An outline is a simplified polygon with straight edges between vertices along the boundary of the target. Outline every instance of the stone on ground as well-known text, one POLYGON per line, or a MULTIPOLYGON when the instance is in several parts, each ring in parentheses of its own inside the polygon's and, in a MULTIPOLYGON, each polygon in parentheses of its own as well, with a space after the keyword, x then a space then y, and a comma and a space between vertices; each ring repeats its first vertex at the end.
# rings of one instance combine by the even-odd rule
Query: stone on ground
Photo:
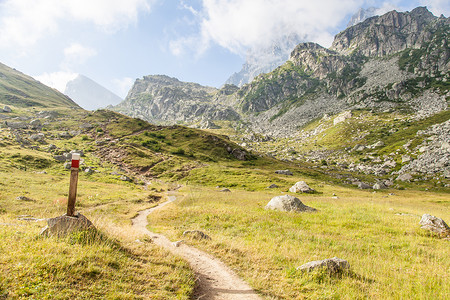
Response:
POLYGON ((194 239, 201 240, 211 240, 211 238, 206 234, 201 231, 197 230, 188 230, 183 232, 183 236, 188 236, 194 239))
POLYGON ((335 257, 332 258, 323 260, 313 261, 307 263, 301 266, 297 267, 297 270, 310 272, 316 270, 321 269, 325 269, 328 273, 332 274, 336 274, 340 273, 347 272, 350 270, 350 264, 345 260, 335 257))
POLYGON ((293 174, 291 171, 287 170, 276 170, 275 173, 278 174, 284 175, 288 175, 292 176, 293 174))
POLYGON ((422 229, 425 229, 431 231, 440 235, 441 236, 450 236, 450 228, 445 222, 445 221, 440 218, 428 214, 424 214, 421 219, 419 223, 420 224, 422 229))
POLYGON ((271 199, 269 203, 266 205, 265 209, 272 210, 286 211, 307 212, 312 212, 316 211, 316 209, 305 205, 297 198, 293 196, 289 195, 283 195, 281 196, 277 196, 271 199))
POLYGON ((47 227, 43 228, 40 234, 46 236, 55 236, 62 237, 74 232, 88 230, 95 230, 95 228, 91 221, 83 215, 79 213, 76 213, 75 216, 68 216, 65 214, 61 216, 53 218, 47 219, 47 227))
POLYGON ((308 184, 307 185, 305 181, 299 181, 293 186, 289 189, 290 192, 295 193, 311 193, 315 192, 315 190, 309 187, 308 184))

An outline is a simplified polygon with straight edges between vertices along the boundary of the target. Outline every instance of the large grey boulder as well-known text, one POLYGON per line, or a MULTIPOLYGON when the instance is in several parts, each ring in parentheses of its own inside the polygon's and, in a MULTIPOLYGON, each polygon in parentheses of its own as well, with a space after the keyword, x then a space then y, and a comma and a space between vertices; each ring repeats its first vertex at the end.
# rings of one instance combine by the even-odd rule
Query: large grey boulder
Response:
POLYGON ((305 212, 312 212, 316 211, 316 209, 305 205, 297 198, 293 196, 289 195, 284 195, 280 196, 277 196, 271 199, 269 203, 266 205, 265 209, 270 210, 286 211, 305 212))
POLYGON ((11 113, 12 111, 12 109, 8 106, 4 106, 3 108, 3 112, 7 113, 11 113))
POLYGON ((316 270, 325 269, 328 273, 332 274, 336 274, 340 273, 347 272, 350 270, 350 264, 345 260, 335 257, 332 258, 323 260, 313 261, 307 263, 301 266, 297 267, 297 270, 309 272, 316 270))
POLYGON ((421 219, 419 223, 420 224, 422 229, 425 229, 431 231, 440 235, 441 236, 450 236, 450 228, 442 219, 428 214, 424 214, 421 219))
POLYGON ((65 214, 61 216, 53 218, 47 219, 47 227, 43 228, 40 234, 46 236, 55 236, 62 237, 72 233, 73 232, 88 230, 95 230, 95 228, 91 221, 81 214, 76 212, 75 216, 68 216, 65 214))
POLYGON ((304 181, 299 181, 289 189, 290 192, 295 193, 314 193, 315 191, 314 189, 310 188, 306 182, 304 181))

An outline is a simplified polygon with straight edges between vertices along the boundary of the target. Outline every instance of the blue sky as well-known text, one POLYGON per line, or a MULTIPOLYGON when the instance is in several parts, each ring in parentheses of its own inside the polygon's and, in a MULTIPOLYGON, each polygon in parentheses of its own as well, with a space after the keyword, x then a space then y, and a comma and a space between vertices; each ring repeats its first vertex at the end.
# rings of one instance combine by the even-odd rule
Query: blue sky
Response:
POLYGON ((331 44, 333 35, 343 29, 351 16, 361 7, 378 7, 382 13, 394 9, 401 11, 410 10, 418 6, 426 6, 437 16, 450 14, 450 0, 411 1, 307 0, 175 0, 169 1, 157 0, 0 0, 0 62, 17 69, 61 90, 66 82, 78 73, 85 75, 124 98, 136 78, 146 75, 163 74, 175 77, 183 81, 195 82, 205 85, 220 87, 232 73, 239 71, 245 60, 246 51, 250 48, 261 47, 283 34, 294 33, 327 47, 331 44))

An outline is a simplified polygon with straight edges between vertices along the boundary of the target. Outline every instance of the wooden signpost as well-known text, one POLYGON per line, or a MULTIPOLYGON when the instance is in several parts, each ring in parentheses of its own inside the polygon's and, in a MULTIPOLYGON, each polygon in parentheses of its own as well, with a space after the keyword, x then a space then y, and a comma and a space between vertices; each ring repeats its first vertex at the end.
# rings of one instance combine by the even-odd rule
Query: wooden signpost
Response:
POLYGON ((77 188, 78 177, 80 158, 80 154, 76 153, 72 153, 71 169, 70 182, 68 199, 67 216, 74 216, 77 188))

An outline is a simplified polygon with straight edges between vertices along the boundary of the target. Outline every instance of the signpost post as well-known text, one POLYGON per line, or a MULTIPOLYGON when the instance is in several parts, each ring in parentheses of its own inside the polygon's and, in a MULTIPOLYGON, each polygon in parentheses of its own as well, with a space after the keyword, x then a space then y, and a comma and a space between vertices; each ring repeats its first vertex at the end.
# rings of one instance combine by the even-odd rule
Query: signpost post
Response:
POLYGON ((77 187, 79 168, 80 158, 80 154, 76 153, 72 153, 71 170, 70 180, 69 193, 68 199, 67 216, 74 216, 76 199, 77 187))

